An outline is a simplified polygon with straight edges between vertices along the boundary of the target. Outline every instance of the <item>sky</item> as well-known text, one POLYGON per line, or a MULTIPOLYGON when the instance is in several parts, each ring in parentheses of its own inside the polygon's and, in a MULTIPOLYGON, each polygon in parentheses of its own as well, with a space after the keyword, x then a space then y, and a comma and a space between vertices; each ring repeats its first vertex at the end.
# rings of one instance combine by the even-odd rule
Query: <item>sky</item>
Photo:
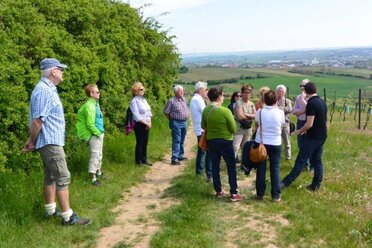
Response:
POLYGON ((144 6, 142 10, 145 17, 153 17, 160 22, 169 33, 177 37, 173 40, 181 54, 194 53, 206 53, 252 51, 294 50, 320 48, 363 47, 372 47, 372 0, 126 0, 131 6, 137 8, 144 6))

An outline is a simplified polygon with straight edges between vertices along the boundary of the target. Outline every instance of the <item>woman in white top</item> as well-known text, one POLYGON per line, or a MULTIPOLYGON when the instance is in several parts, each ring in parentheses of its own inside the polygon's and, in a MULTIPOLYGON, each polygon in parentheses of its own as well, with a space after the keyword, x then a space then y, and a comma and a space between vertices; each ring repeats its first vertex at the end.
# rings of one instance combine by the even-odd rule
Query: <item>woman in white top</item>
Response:
MULTIPOLYGON (((280 163, 282 144, 281 134, 282 132, 282 128, 285 124, 285 119, 284 112, 278 108, 276 91, 270 90, 264 94, 264 98, 265 106, 256 113, 256 123, 260 123, 261 118, 263 144, 265 145, 270 162, 270 171, 271 191, 272 201, 281 201, 280 182, 280 163)), ((257 165, 256 180, 256 191, 258 200, 262 200, 265 193, 266 187, 265 177, 266 173, 266 160, 265 160, 257 165)), ((258 145, 261 141, 260 134, 260 127, 258 127, 254 145, 258 145)))
POLYGON ((151 109, 149 105, 144 97, 145 88, 141 82, 135 82, 132 87, 132 91, 134 96, 130 103, 130 108, 132 112, 134 121, 135 121, 135 125, 134 129, 136 138, 135 157, 135 161, 137 165, 144 165, 153 166, 147 159, 147 147, 149 134, 149 130, 152 126, 151 121, 152 114, 151 109))

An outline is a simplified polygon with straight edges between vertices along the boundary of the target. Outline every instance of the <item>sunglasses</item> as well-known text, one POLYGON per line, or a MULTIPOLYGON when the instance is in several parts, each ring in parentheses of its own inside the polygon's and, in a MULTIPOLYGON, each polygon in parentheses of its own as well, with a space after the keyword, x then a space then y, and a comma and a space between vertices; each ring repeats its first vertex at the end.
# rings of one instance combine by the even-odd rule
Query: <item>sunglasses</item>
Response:
POLYGON ((241 97, 241 95, 237 95, 237 97, 241 97))
POLYGON ((139 91, 144 91, 144 88, 140 88, 142 89, 139 89, 139 91))
POLYGON ((304 85, 300 85, 300 87, 304 87, 304 85))

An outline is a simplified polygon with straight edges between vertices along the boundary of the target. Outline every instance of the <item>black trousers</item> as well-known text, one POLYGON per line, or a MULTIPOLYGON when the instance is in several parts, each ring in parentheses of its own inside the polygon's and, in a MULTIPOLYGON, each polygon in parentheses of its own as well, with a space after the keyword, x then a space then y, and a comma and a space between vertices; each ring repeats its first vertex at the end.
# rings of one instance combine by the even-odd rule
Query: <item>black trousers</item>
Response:
POLYGON ((147 149, 149 133, 149 129, 145 127, 148 127, 140 122, 136 122, 134 129, 136 138, 135 157, 135 162, 138 163, 143 163, 147 162, 147 149))

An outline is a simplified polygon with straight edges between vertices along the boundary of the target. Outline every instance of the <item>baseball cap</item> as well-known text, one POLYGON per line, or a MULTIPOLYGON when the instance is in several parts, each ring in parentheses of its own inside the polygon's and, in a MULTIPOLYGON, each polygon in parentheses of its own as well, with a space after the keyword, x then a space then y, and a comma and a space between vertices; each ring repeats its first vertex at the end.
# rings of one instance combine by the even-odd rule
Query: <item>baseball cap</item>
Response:
POLYGON ((60 63, 60 61, 54 58, 44 58, 40 63, 40 70, 44 70, 57 67, 60 68, 67 68, 67 65, 60 63))

